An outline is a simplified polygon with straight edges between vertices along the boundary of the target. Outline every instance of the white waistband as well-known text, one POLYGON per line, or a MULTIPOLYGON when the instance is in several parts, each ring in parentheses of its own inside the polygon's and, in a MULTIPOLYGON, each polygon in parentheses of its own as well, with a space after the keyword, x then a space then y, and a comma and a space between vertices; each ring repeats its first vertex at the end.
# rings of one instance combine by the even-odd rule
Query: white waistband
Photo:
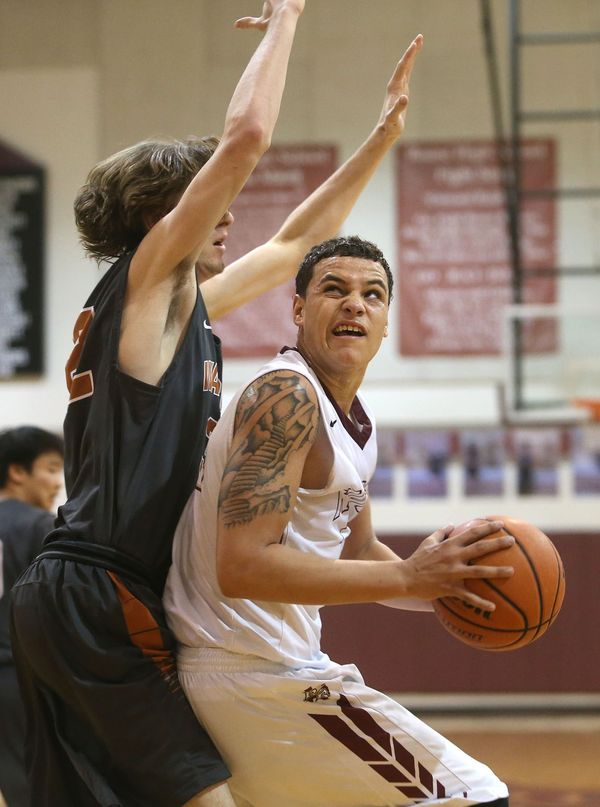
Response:
POLYGON ((177 664, 179 670, 184 672, 217 671, 227 672, 256 671, 279 673, 289 671, 290 668, 285 665, 271 661, 255 656, 229 652, 219 648, 203 647, 199 648, 180 645, 178 649, 177 664))

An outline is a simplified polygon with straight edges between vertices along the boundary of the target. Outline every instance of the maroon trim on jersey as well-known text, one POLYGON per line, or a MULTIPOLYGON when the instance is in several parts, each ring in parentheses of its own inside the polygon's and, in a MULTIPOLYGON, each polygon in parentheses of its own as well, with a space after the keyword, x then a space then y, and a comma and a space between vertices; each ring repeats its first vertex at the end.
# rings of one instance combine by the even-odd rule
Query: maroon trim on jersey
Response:
POLYGON ((373 427, 357 396, 354 398, 350 412, 355 421, 359 424, 360 428, 358 428, 339 406, 337 402, 327 387, 319 377, 306 358, 297 347, 284 346, 280 351, 280 354, 290 351, 298 352, 317 376, 324 392, 336 411, 344 428, 362 450, 371 436, 373 427))

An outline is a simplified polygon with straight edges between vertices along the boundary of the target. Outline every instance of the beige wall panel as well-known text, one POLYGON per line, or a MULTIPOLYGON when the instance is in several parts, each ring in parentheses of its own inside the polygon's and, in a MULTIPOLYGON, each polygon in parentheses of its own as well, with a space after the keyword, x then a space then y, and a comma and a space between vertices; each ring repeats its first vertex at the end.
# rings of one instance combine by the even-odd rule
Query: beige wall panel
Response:
POLYGON ((62 67, 95 64, 98 58, 97 9, 100 4, 99 0, 1 0, 0 5, 0 69, 9 69, 41 67, 62 67))
POLYGON ((72 208, 74 198, 98 152, 97 81, 93 70, 75 68, 13 71, 0 71, 0 108, 11 112, 2 121, 0 137, 46 168, 46 303, 45 340, 46 374, 39 380, 0 383, 1 426, 31 422, 50 428, 58 428, 64 418, 67 397, 64 379, 64 364, 72 346, 72 330, 75 319, 93 285, 100 275, 95 264, 84 259, 74 226, 72 208))

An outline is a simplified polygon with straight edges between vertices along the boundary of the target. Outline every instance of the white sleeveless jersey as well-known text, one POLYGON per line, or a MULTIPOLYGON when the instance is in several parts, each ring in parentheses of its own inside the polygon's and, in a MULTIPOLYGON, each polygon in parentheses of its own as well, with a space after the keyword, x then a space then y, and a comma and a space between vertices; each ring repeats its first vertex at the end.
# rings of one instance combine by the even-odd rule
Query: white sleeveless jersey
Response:
MULTIPOLYGON (((190 498, 178 524, 173 545, 173 562, 166 585, 164 601, 169 623, 181 645, 197 648, 218 648, 229 652, 255 656, 293 667, 325 667, 329 660, 320 647, 321 625, 319 606, 261 602, 223 597, 218 584, 216 569, 217 508, 221 479, 231 443, 237 405, 242 389, 227 408, 211 435, 197 491, 190 498)), ((323 421, 333 449, 333 467, 325 489, 311 490, 300 488, 293 514, 283 533, 283 541, 289 546, 327 558, 338 559, 350 530, 349 523, 365 504, 368 483, 376 464, 376 438, 372 417, 361 397, 357 395, 352 408, 352 421, 336 406, 298 351, 287 349, 261 368, 254 379, 280 369, 291 370, 307 378, 315 389, 323 421)))

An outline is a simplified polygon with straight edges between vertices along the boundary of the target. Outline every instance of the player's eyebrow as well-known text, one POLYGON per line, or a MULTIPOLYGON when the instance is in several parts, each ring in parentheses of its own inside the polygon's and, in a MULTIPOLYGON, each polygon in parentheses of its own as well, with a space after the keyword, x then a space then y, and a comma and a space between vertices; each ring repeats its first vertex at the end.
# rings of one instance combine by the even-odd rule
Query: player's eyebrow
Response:
POLYGON ((371 278, 366 280, 367 284, 371 285, 375 285, 379 286, 387 293, 388 289, 387 285, 381 278, 377 277, 378 278, 371 278))
MULTIPOLYGON (((329 282, 336 282, 345 285, 349 282, 346 279, 331 272, 327 272, 320 280, 318 284, 319 286, 329 282)), ((387 294, 387 286, 381 278, 377 277, 365 279, 365 283, 369 285, 379 285, 387 294)))
POLYGON ((319 282, 319 285, 323 284, 331 281, 346 284, 347 280, 331 272, 327 272, 326 274, 322 276, 319 282))

